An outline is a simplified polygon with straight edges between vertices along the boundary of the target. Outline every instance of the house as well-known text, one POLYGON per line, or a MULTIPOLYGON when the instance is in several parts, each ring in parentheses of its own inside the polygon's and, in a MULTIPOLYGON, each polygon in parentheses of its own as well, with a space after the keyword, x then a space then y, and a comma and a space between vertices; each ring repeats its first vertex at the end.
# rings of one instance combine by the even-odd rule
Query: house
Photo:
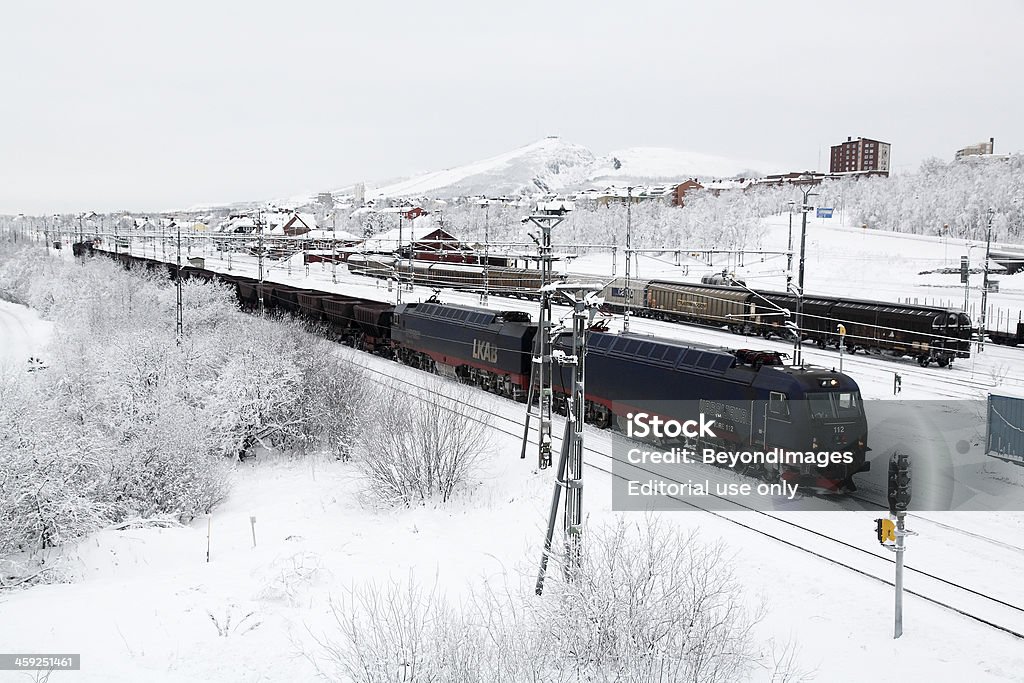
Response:
POLYGON ((681 207, 685 205, 685 197, 687 193, 693 192, 704 188, 704 186, 694 178, 692 178, 672 187, 672 205, 681 207))
POLYGON ((455 236, 432 222, 428 223, 420 219, 407 225, 370 236, 361 245, 363 251, 371 253, 399 253, 403 255, 410 255, 414 258, 422 258, 434 260, 444 260, 436 257, 445 255, 439 252, 452 252, 448 255, 454 256, 456 252, 467 251, 455 236), (422 222, 419 226, 416 222, 422 222))
POLYGON ((292 212, 279 223, 270 229, 269 234, 291 236, 296 236, 304 234, 317 229, 317 223, 314 215, 309 213, 292 212))

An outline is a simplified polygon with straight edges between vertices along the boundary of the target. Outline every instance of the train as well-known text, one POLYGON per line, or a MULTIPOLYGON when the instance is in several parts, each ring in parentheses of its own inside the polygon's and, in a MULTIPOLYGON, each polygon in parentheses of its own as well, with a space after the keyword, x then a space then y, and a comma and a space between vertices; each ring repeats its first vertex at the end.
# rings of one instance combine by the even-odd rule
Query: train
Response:
MULTIPOLYGON (((771 480, 785 480, 819 492, 839 493, 855 490, 854 475, 869 470, 866 419, 858 386, 849 375, 816 366, 787 366, 778 352, 749 349, 728 349, 645 335, 594 330, 589 333, 584 419, 600 427, 618 427, 629 412, 645 411, 668 420, 689 421, 701 414, 714 418, 714 436, 692 446, 736 451, 845 452, 849 459, 824 466, 779 462, 747 472, 771 480)), ((528 313, 443 303, 434 297, 427 301, 397 305, 221 273, 184 265, 180 276, 221 280, 233 286, 240 305, 246 309, 268 309, 308 320, 327 336, 360 349, 522 402, 528 397, 537 325, 528 313)), ((554 375, 554 406, 566 409, 571 388, 559 372, 554 375)), ((127 266, 139 263, 177 276, 176 266, 122 254, 115 256, 127 266)), ((569 353, 571 341, 564 333, 555 339, 554 348, 569 353)))
MULTIPOLYGON (((969 317, 964 313, 950 309, 856 299, 812 295, 803 297, 800 327, 803 340, 824 348, 842 345, 847 352, 861 351, 913 357, 922 367, 934 362, 941 367, 949 367, 956 358, 970 358, 970 346, 974 331, 969 317)), ((745 287, 704 284, 698 285, 660 280, 630 281, 633 314, 656 319, 724 327, 737 334, 794 339, 800 305, 799 297, 791 293, 753 290, 745 287)), ((608 310, 619 313, 627 310, 625 279, 616 279, 603 292, 608 310)))
MULTIPOLYGON (((803 298, 801 327, 803 340, 825 348, 843 345, 845 352, 886 353, 896 357, 910 356, 923 367, 933 363, 946 368, 955 360, 969 358, 974 331, 969 315, 952 309, 837 297, 807 296, 803 298)), ((629 284, 631 314, 655 319, 725 328, 736 334, 794 339, 799 298, 795 294, 750 289, 727 273, 705 276, 700 284, 660 280, 632 280, 629 284)), ((437 263, 387 257, 354 255, 349 261, 349 272, 380 277, 400 277, 409 283, 478 292, 485 290, 484 269, 480 266, 437 263)), ((488 293, 534 299, 541 284, 539 270, 492 267, 487 269, 486 289, 488 293)), ((616 278, 607 283, 602 293, 607 313, 622 314, 627 310, 625 278, 616 278)), ((552 279, 557 282, 582 277, 558 272, 552 279)))
MULTIPOLYGON (((465 291, 480 292, 486 290, 491 294, 522 298, 536 298, 541 285, 541 272, 536 269, 516 268, 504 266, 490 266, 485 270, 483 266, 435 261, 413 260, 384 255, 352 254, 346 262, 350 273, 380 278, 399 279, 406 283, 431 287, 460 289, 465 291)), ((568 275, 556 273, 551 276, 554 282, 566 281, 568 275)))

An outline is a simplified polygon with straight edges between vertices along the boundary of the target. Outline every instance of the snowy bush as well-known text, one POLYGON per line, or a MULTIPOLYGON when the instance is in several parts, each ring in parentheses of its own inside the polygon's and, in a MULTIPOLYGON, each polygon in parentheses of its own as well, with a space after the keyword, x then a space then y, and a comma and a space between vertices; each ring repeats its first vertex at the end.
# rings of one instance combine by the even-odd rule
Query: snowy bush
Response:
POLYGON ((3 374, 0 378, 0 556, 17 552, 40 550, 58 545, 100 528, 106 519, 108 507, 96 498, 96 478, 103 462, 101 444, 76 430, 62 430, 58 412, 46 394, 41 377, 32 383, 23 382, 21 377, 3 374))
POLYGON ((457 616, 450 611, 442 597, 434 590, 426 590, 410 576, 406 583, 390 582, 381 585, 373 583, 349 588, 339 597, 330 599, 330 608, 334 631, 321 637, 311 633, 318 647, 314 653, 305 653, 321 674, 331 680, 349 680, 370 683, 400 681, 414 682, 456 680, 445 675, 445 633, 458 628, 457 616))
POLYGON ((276 558, 271 564, 259 572, 260 587, 255 597, 265 600, 282 601, 292 605, 298 605, 303 594, 309 587, 329 573, 320 556, 313 552, 302 551, 276 558))
POLYGON ((55 322, 46 373, 18 374, 0 380, 0 554, 53 546, 123 519, 172 516, 186 520, 207 512, 226 496, 230 461, 248 446, 258 442, 299 453, 324 448, 343 458, 349 453, 357 425, 359 372, 338 358, 336 347, 303 331, 297 324, 257 319, 237 311, 232 290, 221 283, 183 282, 184 333, 179 345, 175 328, 175 290, 161 273, 129 272, 107 259, 66 261, 48 257, 41 249, 18 248, 0 254, 0 289, 7 297, 24 301, 55 322))
POLYGON ((723 546, 700 543, 693 533, 684 533, 649 517, 631 526, 624 521, 585 532, 581 566, 570 582, 555 563, 542 596, 534 596, 532 576, 522 587, 486 584, 458 609, 434 590, 423 589, 411 576, 406 583, 370 584, 354 587, 330 602, 334 625, 329 633, 313 636, 318 648, 307 655, 328 678, 367 681, 612 681, 709 682, 742 680, 758 665, 792 680, 800 678, 792 647, 766 655, 757 647, 752 633, 759 615, 745 607, 745 596, 729 569, 723 546))
POLYGON ((621 517, 616 524, 584 532, 580 567, 567 578, 557 569, 551 573, 544 598, 536 603, 536 617, 550 637, 554 652, 564 656, 551 659, 563 677, 584 671, 590 680, 731 681, 741 679, 758 656, 752 633, 759 616, 747 610, 741 588, 729 569, 724 547, 698 542, 696 532, 684 533, 649 517, 629 527, 621 517))
POLYGON ((359 465, 368 482, 370 494, 377 500, 389 505, 422 503, 435 496, 446 502, 470 474, 481 454, 488 446, 489 419, 474 407, 472 395, 449 384, 434 383, 406 394, 403 390, 389 388, 381 390, 366 404, 370 413, 362 432, 359 465))
POLYGON ((317 353, 309 358, 304 368, 305 375, 302 407, 306 415, 305 438, 311 450, 321 450, 340 460, 349 460, 364 424, 366 404, 372 394, 367 390, 368 380, 366 371, 354 363, 348 352, 333 345, 320 341, 313 347, 317 353))

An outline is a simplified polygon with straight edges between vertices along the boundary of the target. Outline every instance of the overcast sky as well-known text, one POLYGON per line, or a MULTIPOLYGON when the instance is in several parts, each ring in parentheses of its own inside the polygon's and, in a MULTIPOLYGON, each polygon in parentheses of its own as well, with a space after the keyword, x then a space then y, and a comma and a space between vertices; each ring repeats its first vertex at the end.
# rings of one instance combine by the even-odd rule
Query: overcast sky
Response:
POLYGON ((636 0, 616 3, 562 1, 472 2, 106 2, 9 2, 0 17, 0 213, 175 209, 202 203, 266 199, 461 165, 555 134, 601 154, 624 147, 661 146, 774 163, 783 171, 827 166, 829 146, 856 135, 890 141, 895 172, 913 170, 930 155, 950 160, 956 149, 994 136, 997 152, 1024 151, 1023 0, 950 1, 768 2, 757 0, 692 3, 636 0))

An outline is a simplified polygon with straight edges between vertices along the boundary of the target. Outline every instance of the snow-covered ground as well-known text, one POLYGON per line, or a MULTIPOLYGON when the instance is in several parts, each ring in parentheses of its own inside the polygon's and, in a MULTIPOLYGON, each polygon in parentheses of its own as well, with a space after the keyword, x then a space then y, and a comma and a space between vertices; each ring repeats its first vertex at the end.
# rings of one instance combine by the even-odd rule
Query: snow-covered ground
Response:
POLYGON ((51 335, 53 324, 48 321, 41 320, 35 312, 23 305, 0 300, 0 366, 8 366, 17 369, 24 369, 29 358, 41 356, 51 335))
MULTIPOLYGON (((300 463, 269 459, 235 468, 232 497, 208 518, 181 529, 108 530, 62 550, 74 582, 0 595, 0 651, 83 653, 83 671, 56 675, 50 680, 131 681, 248 681, 311 680, 316 672, 301 654, 328 625, 327 599, 357 581, 414 576, 458 599, 484 580, 533 581, 551 492, 552 470, 536 471, 534 456, 519 460, 518 430, 507 420, 521 419, 523 407, 480 393, 479 406, 506 419, 471 490, 448 505, 387 512, 362 503, 360 482, 353 464, 313 460, 300 463)), ((694 512, 663 514, 670 523, 698 530, 702 539, 724 539, 733 554, 733 566, 752 603, 763 599, 769 611, 757 630, 758 639, 797 642, 800 668, 814 670, 821 681, 908 680, 1024 680, 1024 642, 912 595, 905 596, 904 637, 892 641, 892 588, 735 523, 769 530, 782 524, 748 512, 715 516, 694 512)), ((963 301, 958 276, 918 276, 918 271, 957 265, 965 246, 837 226, 812 219, 808 230, 807 291, 888 299, 929 296, 963 301)), ((1024 566, 1024 516, 1012 513, 921 513, 908 524, 922 535, 909 539, 908 565, 992 595, 1012 605, 1024 606, 1019 577, 1024 566)), ((891 398, 893 372, 903 374, 903 397, 981 399, 993 385, 1024 385, 1023 350, 989 346, 978 358, 946 370, 863 356, 845 357, 844 364, 868 398, 891 398)), ((873 510, 788 514, 781 516, 830 539, 793 529, 784 537, 830 558, 851 555, 832 538, 868 551, 868 571, 891 577, 887 554, 874 539, 873 510)), ((334 285, 330 266, 312 265, 307 273, 299 260, 288 277, 284 264, 272 267, 267 278, 394 302, 385 283, 337 271, 334 285)), ((0 304, 5 354, 18 359, 44 344, 49 328, 24 308, 0 304)), ((589 454, 584 504, 591 524, 611 518, 611 482, 599 455, 589 454)), ((741 339, 725 332, 636 319, 632 329, 733 346, 741 339)), ((781 290, 785 256, 732 268, 752 285, 781 290)), ((422 374, 376 358, 352 353, 353 361, 413 385, 422 374)), ((668 257, 640 259, 638 277, 679 275, 668 257)), ((939 598, 959 595, 910 572, 905 587, 939 598)), ((1023 285, 1007 276, 993 304, 1019 307, 1023 285)), ((610 276, 611 256, 587 255, 571 269, 610 276)), ((788 220, 771 219, 765 249, 784 248, 788 220)), ((807 349, 808 361, 829 366, 839 364, 835 352, 807 349)), ((534 309, 536 304, 491 297, 492 307, 534 309)), ((1020 489, 1023 482, 1011 466, 1005 466, 1006 485, 1020 489)), ((445 294, 448 301, 476 304, 475 294, 445 294)), ((405 301, 423 300, 432 292, 420 288, 402 295, 405 301)), ((231 272, 256 270, 236 254, 231 272)), ((590 446, 600 452, 605 435, 590 431, 590 446)), ((226 270, 226 264, 207 253, 207 267, 226 270)), ((788 343, 758 340, 759 345, 787 350, 788 343)), ((699 265, 691 262, 688 277, 700 277, 699 265)))
MULTIPOLYGON (((965 291, 958 272, 947 274, 921 274, 945 268, 959 269, 961 255, 969 255, 973 273, 970 278, 970 302, 975 315, 980 310, 981 288, 985 243, 865 229, 848 224, 837 209, 831 219, 808 216, 805 286, 809 295, 819 294, 902 302, 963 307, 965 291)), ((644 255, 639 257, 631 276, 641 278, 664 278, 697 281, 703 275, 728 270, 755 289, 785 291, 787 260, 785 255, 746 256, 742 264, 734 257, 716 254, 712 265, 682 255, 679 267, 672 251, 660 256, 644 255)), ((994 273, 989 277, 1000 281, 1000 291, 988 295, 988 307, 1004 310, 1003 326, 1008 312, 1014 323, 1024 308, 1024 273, 1006 276, 994 273)), ((574 271, 610 275, 613 271, 621 277, 625 274, 621 250, 614 265, 610 253, 591 253, 573 261, 568 267, 574 271)), ((764 251, 786 251, 789 237, 789 214, 766 217, 764 251)), ((791 217, 795 272, 799 261, 801 217, 798 212, 791 217)), ((1024 252, 1024 245, 993 245, 993 249, 1006 248, 1024 252)), ((994 328, 997 320, 989 318, 989 329, 994 328)))

